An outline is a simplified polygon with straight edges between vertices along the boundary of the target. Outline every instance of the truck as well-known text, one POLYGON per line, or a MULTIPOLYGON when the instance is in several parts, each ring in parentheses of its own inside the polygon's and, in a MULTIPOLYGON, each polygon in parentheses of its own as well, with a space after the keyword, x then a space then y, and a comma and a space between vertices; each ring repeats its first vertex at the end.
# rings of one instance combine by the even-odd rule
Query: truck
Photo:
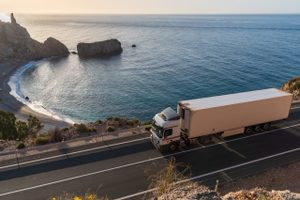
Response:
POLYGON ((266 89, 239 93, 219 96, 202 98, 198 99, 179 101, 177 105, 177 112, 169 107, 154 116, 150 131, 151 131, 150 139, 156 148, 162 152, 169 151, 175 151, 182 145, 189 145, 197 143, 204 144, 210 143, 213 138, 218 138, 222 139, 228 137, 240 134, 253 134, 269 130, 273 122, 286 119, 288 118, 292 101, 292 94, 283 91, 275 88, 266 89))

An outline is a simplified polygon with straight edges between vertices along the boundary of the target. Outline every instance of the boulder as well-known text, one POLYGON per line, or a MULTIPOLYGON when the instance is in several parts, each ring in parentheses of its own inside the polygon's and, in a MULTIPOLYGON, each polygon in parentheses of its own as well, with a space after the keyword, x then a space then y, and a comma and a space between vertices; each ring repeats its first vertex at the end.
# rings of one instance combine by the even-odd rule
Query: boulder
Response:
POLYGON ((12 22, 10 23, 0 22, 0 63, 11 60, 24 60, 22 61, 36 60, 53 56, 67 56, 69 53, 67 47, 63 44, 57 40, 53 38, 48 38, 43 44, 31 38, 28 32, 25 28, 18 24, 12 13, 11 18, 12 22))
POLYGON ((118 40, 114 39, 109 40, 91 43, 79 43, 77 46, 78 55, 82 58, 97 57, 109 57, 115 55, 121 54, 123 49, 122 48, 121 44, 118 40))

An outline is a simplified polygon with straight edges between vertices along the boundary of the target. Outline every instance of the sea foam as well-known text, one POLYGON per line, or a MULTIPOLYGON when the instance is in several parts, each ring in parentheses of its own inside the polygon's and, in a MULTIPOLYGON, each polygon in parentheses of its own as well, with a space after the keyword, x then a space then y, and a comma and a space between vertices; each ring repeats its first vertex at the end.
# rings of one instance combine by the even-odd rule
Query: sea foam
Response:
POLYGON ((26 97, 22 93, 20 87, 20 82, 22 74, 28 70, 29 69, 35 66, 40 62, 37 61, 32 61, 28 63, 19 68, 10 78, 8 84, 11 90, 10 95, 14 96, 18 101, 24 104, 36 112, 49 116, 57 120, 59 120, 64 121, 72 124, 76 123, 73 120, 65 116, 61 115, 59 115, 50 109, 47 109, 42 103, 42 102, 34 100, 33 101, 29 100, 26 100, 26 97))

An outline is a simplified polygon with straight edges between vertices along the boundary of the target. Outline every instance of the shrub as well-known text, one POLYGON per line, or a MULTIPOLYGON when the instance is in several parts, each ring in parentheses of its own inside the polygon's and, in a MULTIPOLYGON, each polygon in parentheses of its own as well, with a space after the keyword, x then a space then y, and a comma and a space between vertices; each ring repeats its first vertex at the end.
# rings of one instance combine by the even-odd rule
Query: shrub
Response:
POLYGON ((50 143, 50 140, 49 136, 40 136, 36 138, 35 143, 38 145, 44 145, 50 143))
POLYGON ((115 131, 115 128, 111 126, 108 126, 106 130, 107 132, 111 132, 115 131))
POLYGON ((25 144, 22 142, 18 142, 20 143, 17 143, 16 147, 17 149, 21 149, 25 148, 25 144))
POLYGON ((51 142, 61 142, 63 139, 62 132, 57 128, 53 129, 55 130, 50 130, 48 133, 49 137, 51 142))
POLYGON ((61 130, 64 132, 65 132, 69 130, 69 129, 70 128, 66 127, 61 130))
POLYGON ((0 110, 0 139, 5 140, 11 140, 16 139, 18 134, 17 135, 17 130, 15 125, 16 123, 16 118, 14 114, 12 113, 7 112, 3 111, 0 110))
POLYGON ((151 129, 151 127, 146 127, 145 129, 146 131, 150 131, 151 129))
POLYGON ((76 124, 74 125, 76 130, 77 131, 80 133, 83 133, 90 132, 89 128, 84 124, 76 124))
POLYGON ((143 125, 151 125, 152 123, 152 121, 150 120, 143 122, 143 125))
POLYGON ((141 124, 139 123, 141 122, 137 119, 130 119, 132 120, 128 119, 127 121, 127 125, 132 126, 141 124))
POLYGON ((297 90, 300 89, 300 81, 295 81, 297 82, 294 82, 293 86, 293 90, 297 90))
POLYGON ((29 133, 29 129, 26 123, 21 121, 17 121, 15 126, 16 126, 17 131, 18 135, 18 139, 21 140, 23 140, 28 137, 29 133))
POLYGON ((103 121, 101 120, 97 120, 96 123, 99 124, 103 124, 103 121))
POLYGON ((29 134, 34 135, 43 128, 43 126, 39 119, 35 117, 30 115, 28 119, 27 120, 27 125, 29 130, 29 134))

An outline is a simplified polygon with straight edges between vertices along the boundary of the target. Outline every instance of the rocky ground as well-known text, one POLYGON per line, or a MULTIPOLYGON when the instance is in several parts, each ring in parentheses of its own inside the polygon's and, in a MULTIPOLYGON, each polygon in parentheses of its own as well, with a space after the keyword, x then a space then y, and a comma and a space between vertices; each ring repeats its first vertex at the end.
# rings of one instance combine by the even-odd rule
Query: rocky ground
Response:
POLYGON ((161 196, 156 200, 175 200, 173 199, 180 200, 300 200, 300 193, 293 193, 287 190, 283 191, 277 191, 273 190, 269 191, 265 189, 261 188, 256 188, 249 190, 242 190, 234 192, 230 192, 223 196, 219 193, 206 187, 199 185, 195 183, 191 183, 184 186, 174 188, 167 194, 161 196))
MULTIPOLYGON (((289 165, 271 169, 263 173, 248 177, 229 183, 222 185, 214 190, 199 184, 201 183, 190 182, 180 185, 172 186, 163 192, 165 193, 157 198, 152 198, 159 200, 169 200, 173 199, 182 200, 300 200, 300 161, 289 165)), ((163 174, 166 172, 172 176, 177 176, 175 171, 169 170, 167 169, 163 174)), ((165 182, 167 176, 159 176, 164 178, 156 182, 156 184, 165 182)))

